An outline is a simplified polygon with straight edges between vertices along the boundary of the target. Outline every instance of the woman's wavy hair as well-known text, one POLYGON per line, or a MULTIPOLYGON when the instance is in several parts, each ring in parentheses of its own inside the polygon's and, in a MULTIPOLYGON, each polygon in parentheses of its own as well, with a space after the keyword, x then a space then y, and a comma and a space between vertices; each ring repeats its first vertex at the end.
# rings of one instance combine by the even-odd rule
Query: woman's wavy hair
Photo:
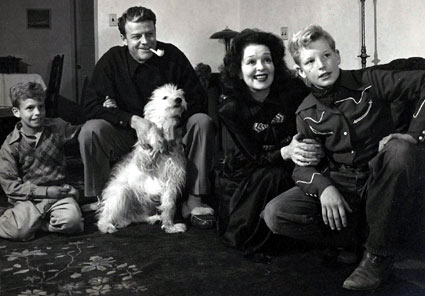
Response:
POLYGON ((268 47, 271 53, 272 59, 275 69, 275 77, 273 83, 281 79, 285 79, 291 75, 289 70, 284 60, 285 53, 285 49, 282 39, 271 33, 261 31, 257 29, 245 29, 233 38, 230 49, 224 56, 223 63, 220 67, 221 79, 224 86, 229 89, 236 89, 241 82, 240 81, 241 66, 244 50, 249 45, 255 44, 258 45, 264 45, 268 47))

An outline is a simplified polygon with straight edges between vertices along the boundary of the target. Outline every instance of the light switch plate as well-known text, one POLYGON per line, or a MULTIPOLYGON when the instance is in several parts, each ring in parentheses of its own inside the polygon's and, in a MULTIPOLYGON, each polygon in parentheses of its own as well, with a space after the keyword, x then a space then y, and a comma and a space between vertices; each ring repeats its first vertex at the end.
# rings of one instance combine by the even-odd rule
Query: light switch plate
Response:
POLYGON ((288 27, 284 26, 280 28, 281 30, 281 38, 284 40, 288 40, 288 27))
POLYGON ((109 26, 116 26, 118 25, 117 14, 109 14, 109 26))

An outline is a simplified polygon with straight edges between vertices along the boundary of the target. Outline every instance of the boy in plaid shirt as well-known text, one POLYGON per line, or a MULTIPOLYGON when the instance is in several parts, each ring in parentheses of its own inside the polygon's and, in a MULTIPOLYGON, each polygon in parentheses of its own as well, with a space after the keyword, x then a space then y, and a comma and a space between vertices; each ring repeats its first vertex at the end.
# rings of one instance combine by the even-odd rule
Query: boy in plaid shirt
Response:
POLYGON ((72 186, 65 184, 65 177, 66 162, 63 148, 66 142, 76 137, 80 129, 80 126, 73 126, 59 118, 52 119, 46 118, 45 102, 45 93, 40 84, 32 82, 20 83, 11 88, 10 93, 12 104, 12 111, 15 117, 20 118, 14 129, 5 140, 0 151, 0 183, 13 207, 7 209, 0 218, 0 237, 11 240, 24 241, 32 239, 37 231, 57 232, 69 234, 83 231, 83 221, 78 202, 78 191, 72 186))

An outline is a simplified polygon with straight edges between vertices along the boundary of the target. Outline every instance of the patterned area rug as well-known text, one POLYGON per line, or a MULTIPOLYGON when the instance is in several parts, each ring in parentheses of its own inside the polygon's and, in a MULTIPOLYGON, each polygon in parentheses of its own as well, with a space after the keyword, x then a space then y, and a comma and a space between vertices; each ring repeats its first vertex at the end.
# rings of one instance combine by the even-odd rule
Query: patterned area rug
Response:
MULTIPOLYGON (((87 228, 85 234, 69 237, 53 234, 40 236, 32 242, 18 243, 0 241, 1 274, 0 279, 0 295, 55 295, 59 296, 74 295, 224 295, 348 295, 340 286, 354 267, 333 263, 325 263, 321 258, 319 250, 302 248, 288 250, 273 258, 269 264, 256 263, 246 259, 237 251, 224 247, 213 230, 202 230, 191 228, 185 234, 169 235, 161 231, 159 225, 133 225, 112 235, 103 235, 97 232, 93 224, 93 216, 86 216, 87 228)), ((405 258, 396 262, 394 274, 382 288, 372 292, 360 292, 355 295, 425 295, 425 261, 414 258, 405 258)))
MULTIPOLYGON (((324 261, 319 249, 293 243, 281 244, 277 255, 261 263, 246 259, 240 252, 225 247, 214 230, 203 230, 190 227, 186 233, 178 234, 166 234, 156 225, 139 224, 130 226, 113 234, 106 235, 100 234, 94 224, 96 220, 93 211, 85 214, 85 233, 72 236, 40 233, 35 240, 28 242, 13 242, 0 239, 0 296, 33 295, 64 296, 69 295, 166 295, 179 296, 228 295, 237 296, 264 295, 273 296, 292 295, 347 295, 351 293, 341 288, 342 283, 355 267, 332 262, 324 261)), ((412 240, 403 244, 395 265, 393 275, 385 285, 375 291, 354 293, 358 295, 391 296, 401 295, 414 296, 425 295, 425 249, 421 234, 417 241, 412 240)), ((71 184, 82 189, 82 167, 74 164, 71 171, 71 184)), ((4 196, 0 197, 4 201, 4 196)))

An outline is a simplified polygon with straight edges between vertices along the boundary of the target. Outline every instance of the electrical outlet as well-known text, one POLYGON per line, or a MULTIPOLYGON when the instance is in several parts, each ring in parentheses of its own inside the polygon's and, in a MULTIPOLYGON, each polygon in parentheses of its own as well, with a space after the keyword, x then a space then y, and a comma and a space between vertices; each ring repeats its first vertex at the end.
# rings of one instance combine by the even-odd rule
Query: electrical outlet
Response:
POLYGON ((109 14, 109 26, 116 26, 118 25, 117 14, 109 14))
POLYGON ((288 40, 288 27, 284 26, 280 28, 281 30, 281 38, 284 40, 288 40))

